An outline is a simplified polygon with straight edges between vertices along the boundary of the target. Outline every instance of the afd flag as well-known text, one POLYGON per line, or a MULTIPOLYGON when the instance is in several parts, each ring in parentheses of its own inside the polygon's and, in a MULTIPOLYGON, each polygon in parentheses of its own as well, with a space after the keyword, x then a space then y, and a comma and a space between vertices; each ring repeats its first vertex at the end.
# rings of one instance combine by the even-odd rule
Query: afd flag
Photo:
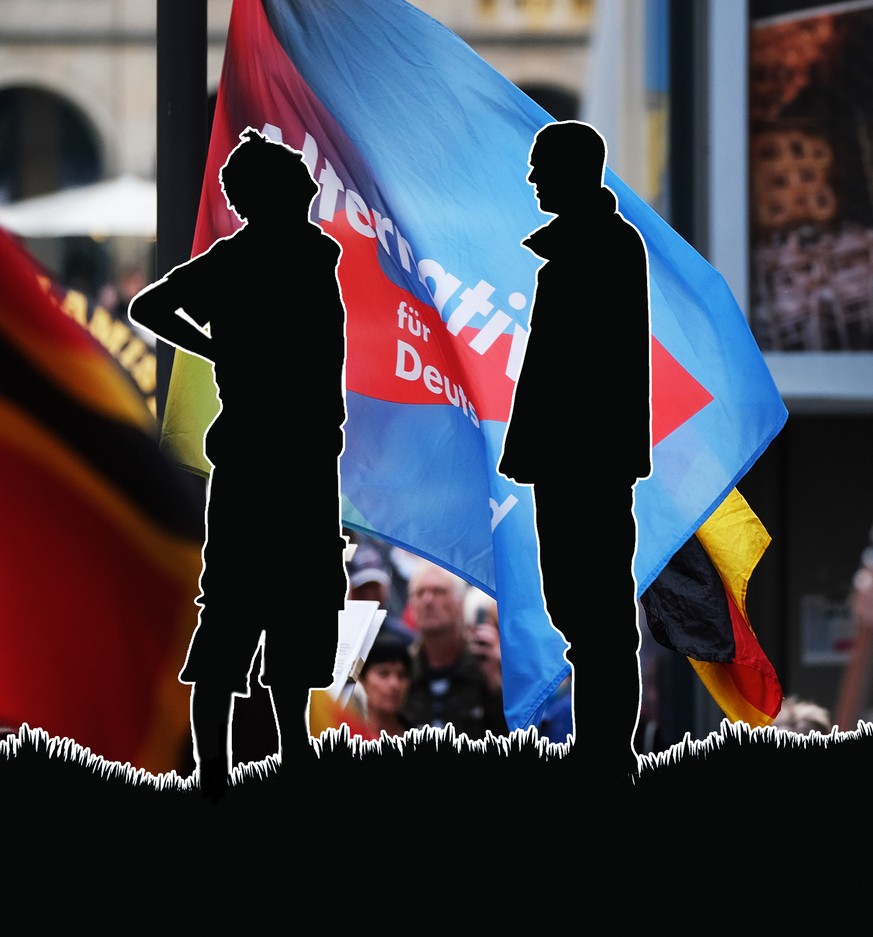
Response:
MULTIPOLYGON (((217 183, 220 167, 249 125, 302 151, 320 187, 312 217, 343 246, 339 275, 347 310, 347 418, 341 473, 344 523, 443 564, 499 600, 505 710, 510 730, 535 725, 549 696, 569 673, 565 639, 551 624, 543 603, 531 489, 510 483, 496 469, 524 350, 538 262, 520 242, 545 222, 525 176, 535 132, 554 119, 438 22, 402 0, 234 0, 193 253, 200 253, 238 226, 217 183)), ((619 211, 644 234, 650 257, 653 340, 653 473, 637 486, 635 504, 639 533, 634 569, 640 595, 776 435, 787 414, 742 314, 718 273, 607 168, 606 182, 618 196, 619 211)), ((178 352, 166 408, 164 439, 179 460, 204 472, 203 433, 217 410, 210 371, 198 360, 178 352)), ((317 314, 317 301, 307 297, 304 274, 289 259, 288 281, 276 291, 299 314, 317 314)), ((582 327, 574 319, 567 338, 578 343, 581 368, 590 357, 582 327)), ((554 423, 574 419, 573 407, 555 404, 554 423)), ((317 349, 307 349, 291 367, 317 359, 317 349)), ((608 362, 608 349, 593 352, 608 362)))

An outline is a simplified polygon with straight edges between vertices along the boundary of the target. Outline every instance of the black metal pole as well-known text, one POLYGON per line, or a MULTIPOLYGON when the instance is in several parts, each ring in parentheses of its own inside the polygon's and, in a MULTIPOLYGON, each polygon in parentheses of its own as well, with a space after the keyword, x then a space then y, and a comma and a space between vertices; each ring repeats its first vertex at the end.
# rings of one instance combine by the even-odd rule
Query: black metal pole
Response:
POLYGON ((698 191, 700 167, 697 157, 699 152, 698 95, 704 90, 698 85, 702 77, 698 61, 699 50, 695 43, 697 0, 669 0, 669 81, 670 93, 669 148, 670 200, 669 211, 671 227, 699 250, 697 242, 700 227, 695 198, 698 191))
MULTIPOLYGON (((669 56, 669 202, 667 209, 670 226, 700 252, 703 248, 705 198, 703 188, 706 176, 704 163, 705 143, 702 102, 706 94, 705 47, 701 40, 706 0, 668 0, 669 56)), ((669 743, 681 742, 686 732, 691 732, 692 738, 702 738, 700 726, 714 704, 701 698, 702 686, 685 658, 677 653, 663 657, 664 709, 662 716, 669 743)))
MULTIPOLYGON (((158 0, 156 26, 157 84, 157 147, 156 170, 157 198, 157 231, 155 257, 155 279, 160 278, 174 267, 190 259, 207 151, 207 0, 158 0)), ((172 346, 158 340, 156 397, 158 420, 163 418, 174 351, 172 346)))

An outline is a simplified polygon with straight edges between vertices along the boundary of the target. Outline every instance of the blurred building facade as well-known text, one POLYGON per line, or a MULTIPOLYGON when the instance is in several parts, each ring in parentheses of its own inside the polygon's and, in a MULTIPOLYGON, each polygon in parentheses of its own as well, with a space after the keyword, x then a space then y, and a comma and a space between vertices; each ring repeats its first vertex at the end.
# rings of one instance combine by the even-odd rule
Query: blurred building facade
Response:
MULTIPOLYGON (((0 28, 0 205, 127 173, 154 180, 156 173, 156 62, 157 0, 4 0, 0 28)), ((593 16, 594 0, 482 0, 460 3, 453 0, 434 0, 416 5, 462 35, 484 58, 562 120, 577 115, 593 16)), ((123 240, 95 252, 83 238, 79 243, 38 242, 29 245, 41 259, 77 284, 110 276, 120 264, 147 260, 141 244, 123 240)), ((207 91, 213 97, 219 81, 231 0, 207 0, 207 91)))
MULTIPOLYGON (((540 0, 419 0, 414 4, 458 33, 487 61, 558 119, 581 117, 594 123, 608 140, 610 165, 724 275, 744 310, 754 322, 757 283, 752 242, 761 207, 750 200, 752 155, 767 153, 750 122, 750 50, 756 30, 838 7, 864 13, 868 3, 816 4, 796 0, 540 0)), ((790 412, 788 425, 739 486, 774 538, 752 579, 748 601, 752 623, 786 690, 836 710, 842 677, 851 652, 852 628, 845 618, 845 599, 873 521, 873 490, 870 485, 873 430, 873 353, 860 348, 767 347, 764 327, 758 337, 790 412)), ((157 166, 156 107, 156 0, 3 0, 0 22, 0 204, 130 172, 154 180, 157 166)), ((133 262, 156 274, 152 244, 122 238, 106 245, 84 237, 28 245, 61 279, 97 286, 133 262)), ((660 695, 673 710, 664 716, 673 741, 688 731, 699 738, 720 722, 683 660, 677 661, 660 695)), ((207 0, 207 92, 213 95, 218 85, 231 0, 207 0)), ((808 114, 793 114, 794 126, 764 129, 809 132, 808 114)), ((862 148, 873 147, 873 134, 862 121, 854 130, 862 148)), ((873 302, 871 283, 862 276, 853 293, 873 302)), ((791 231, 802 240, 802 225, 791 231)), ((861 175, 867 162, 852 168, 861 175)))
MULTIPOLYGON (((156 0, 78 0, 74 3, 51 0, 5 0, 0 21, 0 203, 16 201, 128 173, 153 181, 156 171, 156 0)), ((111 245, 94 245, 86 235, 56 243, 51 239, 33 239, 27 246, 65 281, 82 288, 107 280, 127 266, 154 263, 148 245, 135 238, 115 239, 111 245)), ((217 87, 231 0, 209 0, 207 63, 210 88, 217 87)))

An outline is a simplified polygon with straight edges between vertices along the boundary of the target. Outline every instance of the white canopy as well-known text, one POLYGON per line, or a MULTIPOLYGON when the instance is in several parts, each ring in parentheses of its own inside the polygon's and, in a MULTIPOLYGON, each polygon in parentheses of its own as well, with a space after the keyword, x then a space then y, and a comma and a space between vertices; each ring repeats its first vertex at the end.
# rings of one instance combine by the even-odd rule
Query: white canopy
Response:
POLYGON ((154 238, 156 234, 157 203, 155 182, 127 173, 112 179, 77 187, 0 206, 0 225, 19 236, 34 237, 89 236, 95 237, 132 236, 154 238))

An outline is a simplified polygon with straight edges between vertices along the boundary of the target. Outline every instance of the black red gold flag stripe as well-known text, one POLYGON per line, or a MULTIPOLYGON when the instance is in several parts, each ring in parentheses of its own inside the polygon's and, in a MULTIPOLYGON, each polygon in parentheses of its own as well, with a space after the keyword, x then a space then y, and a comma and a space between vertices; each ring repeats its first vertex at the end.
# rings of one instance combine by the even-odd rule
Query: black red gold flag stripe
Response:
POLYGON ((734 489, 710 517, 676 553, 641 598, 649 628, 659 644, 687 656, 699 678, 729 720, 757 727, 771 724, 781 708, 783 694, 778 677, 752 629, 746 609, 746 594, 751 574, 769 544, 770 536, 738 490, 734 489))
POLYGON ((189 739, 188 690, 176 680, 197 620, 197 599, 204 531, 203 496, 196 479, 184 476, 160 454, 156 422, 143 398, 108 352, 60 307, 41 270, 17 243, 0 231, 0 517, 0 724, 14 729, 23 724, 72 741, 110 761, 157 773, 175 769, 189 739))

